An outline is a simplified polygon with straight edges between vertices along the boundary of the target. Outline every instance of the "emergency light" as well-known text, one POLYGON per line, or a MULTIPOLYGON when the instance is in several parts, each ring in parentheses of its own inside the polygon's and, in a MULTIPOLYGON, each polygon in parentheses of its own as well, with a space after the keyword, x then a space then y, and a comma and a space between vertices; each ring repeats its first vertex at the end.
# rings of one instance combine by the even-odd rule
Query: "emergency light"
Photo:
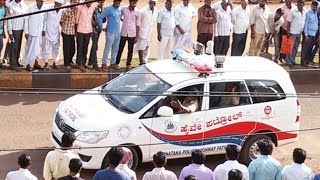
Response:
POLYGON ((194 69, 201 73, 210 72, 212 71, 212 67, 211 67, 203 61, 202 61, 195 55, 189 53, 182 49, 175 49, 171 51, 171 53, 176 59, 184 62, 190 66, 194 69))

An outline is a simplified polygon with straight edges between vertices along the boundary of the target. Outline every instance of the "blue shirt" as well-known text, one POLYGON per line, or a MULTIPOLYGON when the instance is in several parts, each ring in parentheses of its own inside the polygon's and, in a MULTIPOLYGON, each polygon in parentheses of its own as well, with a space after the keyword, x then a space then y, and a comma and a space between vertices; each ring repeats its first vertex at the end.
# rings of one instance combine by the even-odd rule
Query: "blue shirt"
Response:
MULTIPOLYGON (((0 18, 2 18, 6 17, 6 11, 7 13, 5 6, 4 6, 0 8, 0 18)), ((4 26, 4 21, 1 21, 0 24, 0 35, 4 34, 3 33, 4 28, 3 24, 4 26)))
POLYGON ((281 166, 280 162, 275 159, 269 155, 270 156, 263 155, 259 155, 257 158, 250 163, 248 168, 249 174, 249 179, 252 180, 281 180, 281 166))
POLYGON ((320 174, 316 174, 318 175, 315 175, 314 180, 320 180, 320 174))
POLYGON ((312 11, 313 10, 309 10, 306 14, 306 18, 304 28, 304 35, 306 36, 310 35, 311 36, 315 36, 318 30, 318 20, 317 13, 312 11))
POLYGON ((106 31, 112 33, 120 33, 120 21, 121 13, 120 8, 116 8, 112 5, 110 5, 102 11, 102 12, 98 17, 98 21, 99 27, 103 28, 102 27, 102 22, 104 18, 107 18, 107 24, 106 31))
POLYGON ((96 172, 93 178, 93 180, 131 180, 129 176, 122 172, 117 171, 108 169, 102 169, 104 170, 100 170, 96 172))

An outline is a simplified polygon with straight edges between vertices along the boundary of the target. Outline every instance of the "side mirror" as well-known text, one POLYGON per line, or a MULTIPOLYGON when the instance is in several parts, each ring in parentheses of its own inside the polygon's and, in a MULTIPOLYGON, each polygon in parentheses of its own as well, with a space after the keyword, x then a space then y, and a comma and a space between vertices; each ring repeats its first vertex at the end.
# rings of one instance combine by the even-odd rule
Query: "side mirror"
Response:
POLYGON ((157 113, 159 116, 164 117, 172 117, 173 115, 173 109, 170 107, 166 106, 162 106, 158 109, 157 113))

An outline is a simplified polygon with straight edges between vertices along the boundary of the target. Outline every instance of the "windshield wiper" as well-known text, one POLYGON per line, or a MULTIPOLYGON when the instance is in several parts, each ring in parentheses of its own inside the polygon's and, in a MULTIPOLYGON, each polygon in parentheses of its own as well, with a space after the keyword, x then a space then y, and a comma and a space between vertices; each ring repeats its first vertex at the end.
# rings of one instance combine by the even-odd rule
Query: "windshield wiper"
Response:
POLYGON ((120 109, 129 113, 133 113, 133 111, 127 107, 125 106, 119 106, 119 110, 120 109))
POLYGON ((118 109, 119 109, 119 107, 117 101, 114 97, 110 95, 106 95, 106 96, 111 104, 118 109))

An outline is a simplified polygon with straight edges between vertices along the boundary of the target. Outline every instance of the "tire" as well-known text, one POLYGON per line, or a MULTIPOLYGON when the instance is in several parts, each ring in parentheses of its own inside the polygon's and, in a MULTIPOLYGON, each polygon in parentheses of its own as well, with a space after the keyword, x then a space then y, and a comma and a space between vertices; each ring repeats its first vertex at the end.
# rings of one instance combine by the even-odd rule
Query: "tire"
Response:
POLYGON ((271 138, 269 136, 265 135, 252 135, 247 139, 241 149, 240 155, 240 159, 241 163, 246 164, 244 165, 249 165, 252 160, 256 158, 256 155, 258 155, 257 148, 257 144, 256 144, 259 140, 266 139, 270 140, 271 138))
MULTIPOLYGON (((133 170, 135 170, 137 167, 139 163, 139 157, 137 152, 135 148, 131 146, 126 147, 132 152, 133 156, 132 161, 129 161, 128 163, 128 167, 133 170)), ((102 169, 109 167, 109 151, 104 158, 101 166, 102 169)))

